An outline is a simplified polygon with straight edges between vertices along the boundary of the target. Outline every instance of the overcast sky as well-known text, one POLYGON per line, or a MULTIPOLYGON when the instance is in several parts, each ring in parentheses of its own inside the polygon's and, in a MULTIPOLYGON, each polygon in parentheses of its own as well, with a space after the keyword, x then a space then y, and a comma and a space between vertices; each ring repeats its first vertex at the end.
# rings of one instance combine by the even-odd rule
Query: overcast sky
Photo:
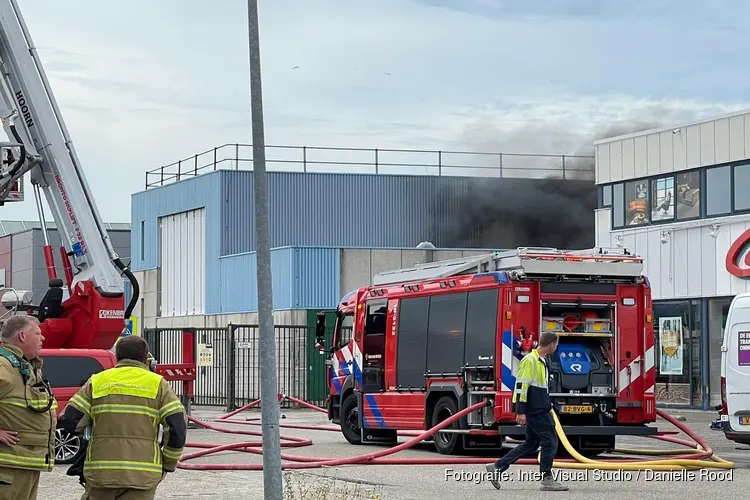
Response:
MULTIPOLYGON (((267 143, 280 145, 477 150, 529 153, 578 153, 590 146, 591 138, 620 123, 625 129, 635 122, 668 125, 749 107, 747 70, 743 68, 750 44, 745 23, 750 16, 750 3, 742 0, 532 0, 259 0, 267 143)), ((226 143, 251 143, 245 0, 131 0, 124 2, 81 0, 18 0, 42 59, 105 221, 130 221, 130 194, 145 188, 145 171, 226 143)), ((2 219, 37 219, 27 180, 27 202, 3 207, 2 219)))

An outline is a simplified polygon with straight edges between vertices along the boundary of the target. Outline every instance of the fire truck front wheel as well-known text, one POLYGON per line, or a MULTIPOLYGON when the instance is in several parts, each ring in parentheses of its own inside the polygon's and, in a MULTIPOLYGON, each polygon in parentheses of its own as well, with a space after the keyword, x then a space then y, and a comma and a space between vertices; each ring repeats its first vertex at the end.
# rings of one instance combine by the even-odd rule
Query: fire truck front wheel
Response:
MULTIPOLYGON (((449 455, 461 452, 462 435, 457 433, 447 433, 439 432, 433 435, 434 446, 440 454, 449 455)), ((437 425, 459 412, 457 403, 454 397, 450 396, 442 396, 436 403, 432 413, 432 427, 437 425)), ((456 428, 458 424, 454 423, 445 428, 448 429, 456 428)))
POLYGON ((340 424, 342 432, 345 438, 349 443, 357 445, 361 444, 361 430, 359 426, 359 413, 357 397, 354 393, 350 393, 344 400, 341 405, 340 412, 340 424))

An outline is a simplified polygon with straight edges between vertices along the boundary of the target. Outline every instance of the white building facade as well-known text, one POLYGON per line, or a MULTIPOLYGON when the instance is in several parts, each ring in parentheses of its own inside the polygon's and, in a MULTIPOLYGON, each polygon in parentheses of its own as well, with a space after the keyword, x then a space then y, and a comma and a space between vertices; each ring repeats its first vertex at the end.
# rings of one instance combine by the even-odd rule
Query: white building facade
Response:
POLYGON ((708 409, 721 403, 720 380, 721 343, 729 304, 736 294, 750 290, 750 110, 709 120, 607 139, 596 143, 596 181, 599 193, 599 208, 596 212, 596 245, 625 247, 644 257, 646 273, 652 286, 657 355, 657 403, 708 409))

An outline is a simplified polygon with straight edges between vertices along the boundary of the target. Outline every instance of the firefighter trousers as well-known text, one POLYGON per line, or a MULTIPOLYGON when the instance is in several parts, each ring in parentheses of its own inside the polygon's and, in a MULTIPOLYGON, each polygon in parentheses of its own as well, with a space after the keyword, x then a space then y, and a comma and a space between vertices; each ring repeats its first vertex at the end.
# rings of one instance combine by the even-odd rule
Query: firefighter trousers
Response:
POLYGON ((40 471, 18 469, 12 468, 0 467, 0 500, 36 500, 40 475, 40 471))
POLYGON ((81 500, 153 500, 156 492, 156 487, 149 489, 119 488, 87 488, 87 490, 82 497, 81 500))

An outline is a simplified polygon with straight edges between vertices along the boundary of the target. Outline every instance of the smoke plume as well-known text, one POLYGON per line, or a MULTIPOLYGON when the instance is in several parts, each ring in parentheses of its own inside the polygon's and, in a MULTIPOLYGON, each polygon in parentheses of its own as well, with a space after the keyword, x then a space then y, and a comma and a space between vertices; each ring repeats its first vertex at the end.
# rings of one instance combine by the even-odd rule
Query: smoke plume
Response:
MULTIPOLYGON (((613 124, 585 139, 569 129, 528 128, 513 133, 502 142, 508 144, 538 143, 539 147, 526 146, 521 151, 533 154, 551 153, 555 148, 558 154, 586 155, 592 158, 566 158, 564 179, 559 166, 560 158, 546 158, 546 166, 539 167, 540 159, 509 157, 517 174, 509 173, 506 178, 469 178, 462 193, 448 192, 446 188, 438 196, 440 207, 436 207, 435 223, 439 246, 459 248, 513 248, 521 246, 540 246, 573 249, 591 248, 595 245, 594 211, 597 206, 597 193, 594 181, 594 141, 658 127, 658 123, 647 121, 632 121, 627 123, 613 124)), ((520 149, 500 148, 487 139, 485 128, 478 141, 470 141, 480 150, 511 151, 520 149)))

